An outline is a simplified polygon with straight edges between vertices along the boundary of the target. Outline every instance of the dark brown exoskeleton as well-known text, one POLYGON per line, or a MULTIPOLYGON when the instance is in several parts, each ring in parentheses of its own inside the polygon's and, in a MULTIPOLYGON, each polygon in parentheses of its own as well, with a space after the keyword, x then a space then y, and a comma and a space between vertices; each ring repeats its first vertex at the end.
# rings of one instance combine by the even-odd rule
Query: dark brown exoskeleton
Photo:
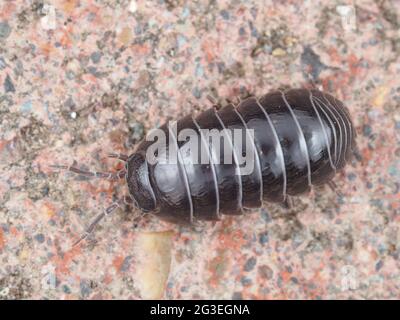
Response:
MULTIPOLYGON (((214 107, 203 112, 195 118, 187 116, 177 121, 177 133, 166 141, 167 150, 173 148, 179 160, 175 163, 147 161, 147 152, 153 142, 146 139, 139 143, 132 155, 110 155, 125 162, 125 168, 117 173, 104 173, 84 171, 76 167, 54 166, 88 176, 93 176, 114 179, 125 178, 129 189, 129 196, 114 203, 98 216, 78 242, 87 237, 100 220, 119 206, 124 201, 133 204, 144 212, 148 212, 172 223, 191 224, 197 220, 219 220, 222 215, 238 215, 243 213, 245 208, 261 208, 263 201, 278 202, 287 202, 291 196, 307 193, 312 187, 327 183, 332 186, 332 179, 337 171, 342 170, 356 150, 355 138, 356 134, 346 107, 331 95, 314 89, 293 89, 285 91, 276 91, 258 98, 250 97, 242 101, 236 106, 229 104, 219 109, 214 107), (250 173, 242 174, 238 151, 228 135, 223 138, 232 145, 233 159, 229 164, 224 162, 224 152, 219 152, 219 159, 215 158, 212 144, 203 135, 203 129, 215 129, 219 131, 240 129, 244 132, 253 132, 250 149, 253 154, 254 168, 250 173), (207 153, 208 162, 195 164, 187 160, 186 140, 182 141, 176 137, 185 129, 192 129, 197 135, 207 153)), ((171 128, 164 124, 160 129, 171 137, 171 128)))

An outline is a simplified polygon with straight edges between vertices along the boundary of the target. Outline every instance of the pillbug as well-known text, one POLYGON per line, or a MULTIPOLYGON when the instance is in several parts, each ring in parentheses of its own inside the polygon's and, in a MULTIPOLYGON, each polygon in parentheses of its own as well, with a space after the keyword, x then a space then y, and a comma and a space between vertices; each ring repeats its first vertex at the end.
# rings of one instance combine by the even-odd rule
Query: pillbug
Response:
POLYGON ((356 134, 348 111, 342 103, 329 94, 315 89, 291 89, 284 91, 275 91, 258 98, 251 96, 241 101, 236 105, 230 103, 221 108, 213 107, 201 113, 197 117, 187 116, 176 122, 176 131, 172 136, 170 127, 165 124, 159 128, 170 138, 166 140, 166 149, 174 151, 178 161, 172 163, 157 161, 148 162, 148 152, 154 142, 145 139, 139 142, 131 156, 110 154, 110 156, 125 162, 125 168, 115 173, 93 172, 81 170, 74 166, 52 166, 87 176, 114 179, 125 179, 130 194, 115 202, 98 216, 75 245, 88 236, 100 220, 117 208, 124 202, 135 206, 145 213, 150 213, 169 222, 179 224, 191 224, 198 220, 217 221, 224 215, 241 215, 246 209, 262 207, 262 201, 289 203, 290 197, 309 192, 312 186, 327 184, 333 187, 332 179, 337 171, 341 170, 356 151, 356 134), (198 138, 205 151, 206 163, 196 163, 188 161, 187 141, 178 139, 179 134, 189 128, 198 138), (224 149, 220 149, 217 157, 215 147, 204 136, 203 131, 207 129, 225 132, 223 141, 232 148, 232 161, 225 163, 224 149), (233 129, 252 134, 246 149, 235 148, 231 136, 226 133, 233 129), (251 151, 253 170, 245 174, 241 173, 242 167, 239 162, 240 150, 251 151))

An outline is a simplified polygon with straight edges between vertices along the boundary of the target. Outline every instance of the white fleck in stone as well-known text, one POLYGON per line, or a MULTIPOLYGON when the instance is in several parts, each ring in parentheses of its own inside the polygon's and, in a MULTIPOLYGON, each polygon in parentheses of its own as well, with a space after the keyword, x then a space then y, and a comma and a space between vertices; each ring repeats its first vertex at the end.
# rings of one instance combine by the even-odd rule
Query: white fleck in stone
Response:
POLYGON ((3 288, 0 292, 0 297, 7 297, 9 293, 10 289, 7 287, 3 288))
POLYGON ((52 30, 56 29, 56 11, 54 6, 48 4, 44 4, 42 11, 45 16, 42 17, 40 21, 41 23, 42 28, 45 30, 52 30))
POLYGON ((134 13, 137 11, 137 4, 135 0, 131 0, 130 4, 129 5, 129 12, 134 13))
POLYGON ((341 17, 342 22, 342 26, 345 31, 355 31, 356 29, 356 11, 354 6, 352 5, 340 5, 336 6, 336 11, 341 17))
POLYGON ((71 112, 70 116, 72 119, 76 119, 77 115, 77 113, 75 112, 71 112))
POLYGON ((365 249, 361 248, 363 249, 359 250, 358 255, 358 259, 359 257, 360 261, 365 262, 369 262, 371 258, 371 256, 369 252, 365 249))

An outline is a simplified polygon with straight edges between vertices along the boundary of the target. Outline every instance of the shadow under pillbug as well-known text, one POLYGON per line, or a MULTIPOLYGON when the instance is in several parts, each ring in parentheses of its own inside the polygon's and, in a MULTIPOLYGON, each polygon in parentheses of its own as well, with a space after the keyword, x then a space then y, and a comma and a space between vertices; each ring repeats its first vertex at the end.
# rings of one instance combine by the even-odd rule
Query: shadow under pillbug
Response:
MULTIPOLYGON (((123 203, 132 203, 143 212, 148 212, 166 221, 181 224, 191 224, 197 220, 219 220, 222 215, 240 215, 248 208, 258 208, 262 206, 263 201, 278 202, 287 202, 291 196, 307 193, 313 185, 332 184, 332 179, 337 171, 341 170, 356 151, 356 134, 346 107, 331 95, 315 89, 291 89, 286 91, 274 91, 259 98, 250 97, 242 101, 237 105, 229 104, 219 109, 213 107, 201 113, 195 118, 189 115, 177 121, 177 134, 186 129, 192 129, 199 136, 201 143, 207 146, 209 162, 205 164, 192 164, 186 161, 187 153, 185 141, 179 141, 176 136, 166 142, 167 149, 174 146, 178 157, 177 163, 149 163, 146 158, 146 153, 153 142, 146 139, 140 142, 133 153, 129 156, 113 154, 109 155, 125 162, 125 168, 115 173, 107 173, 84 171, 74 166, 53 166, 88 176, 115 179, 125 179, 129 190, 129 196, 115 202, 101 213, 89 227, 78 243, 89 235, 100 220, 123 203), (212 147, 202 135, 202 129, 230 130, 235 129, 252 130, 251 148, 254 155, 254 170, 248 174, 240 174, 240 167, 232 143, 233 160, 230 164, 214 161, 212 147)), ((170 132, 169 126, 166 124, 160 127, 169 137, 170 132)), ((224 156, 223 149, 219 156, 224 156)))

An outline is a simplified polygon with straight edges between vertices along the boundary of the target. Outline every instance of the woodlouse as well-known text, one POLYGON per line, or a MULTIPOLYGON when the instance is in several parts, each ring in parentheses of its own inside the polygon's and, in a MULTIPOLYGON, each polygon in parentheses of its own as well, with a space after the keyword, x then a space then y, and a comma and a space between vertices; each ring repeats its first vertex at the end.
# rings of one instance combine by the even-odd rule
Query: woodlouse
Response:
MULTIPOLYGON (((334 174, 343 168, 356 150, 355 133, 348 111, 341 102, 329 94, 313 89, 292 89, 285 91, 275 91, 258 98, 250 97, 242 101, 237 105, 229 104, 220 109, 213 107, 203 112, 195 118, 187 116, 177 121, 177 132, 189 128, 197 132, 202 142, 210 148, 209 142, 202 137, 201 129, 242 129, 252 129, 254 134, 251 145, 254 152, 254 171, 245 175, 238 174, 239 166, 235 159, 229 164, 215 162, 211 156, 208 164, 188 164, 183 161, 185 141, 178 141, 175 136, 171 141, 167 140, 167 148, 175 144, 179 161, 173 164, 156 162, 150 165, 146 158, 146 152, 153 142, 144 140, 138 144, 134 152, 129 156, 113 154, 109 155, 125 162, 125 169, 115 173, 107 173, 84 171, 72 166, 55 166, 83 175, 114 179, 125 178, 129 189, 129 195, 114 203, 98 216, 79 241, 87 237, 99 221, 119 206, 123 201, 134 204, 144 212, 149 212, 169 222, 190 224, 197 220, 219 220, 222 214, 229 215, 243 214, 244 209, 262 207, 262 201, 287 202, 289 197, 308 192, 313 185, 331 184, 334 174)), ((160 129, 169 132, 168 125, 163 125, 160 129)))

